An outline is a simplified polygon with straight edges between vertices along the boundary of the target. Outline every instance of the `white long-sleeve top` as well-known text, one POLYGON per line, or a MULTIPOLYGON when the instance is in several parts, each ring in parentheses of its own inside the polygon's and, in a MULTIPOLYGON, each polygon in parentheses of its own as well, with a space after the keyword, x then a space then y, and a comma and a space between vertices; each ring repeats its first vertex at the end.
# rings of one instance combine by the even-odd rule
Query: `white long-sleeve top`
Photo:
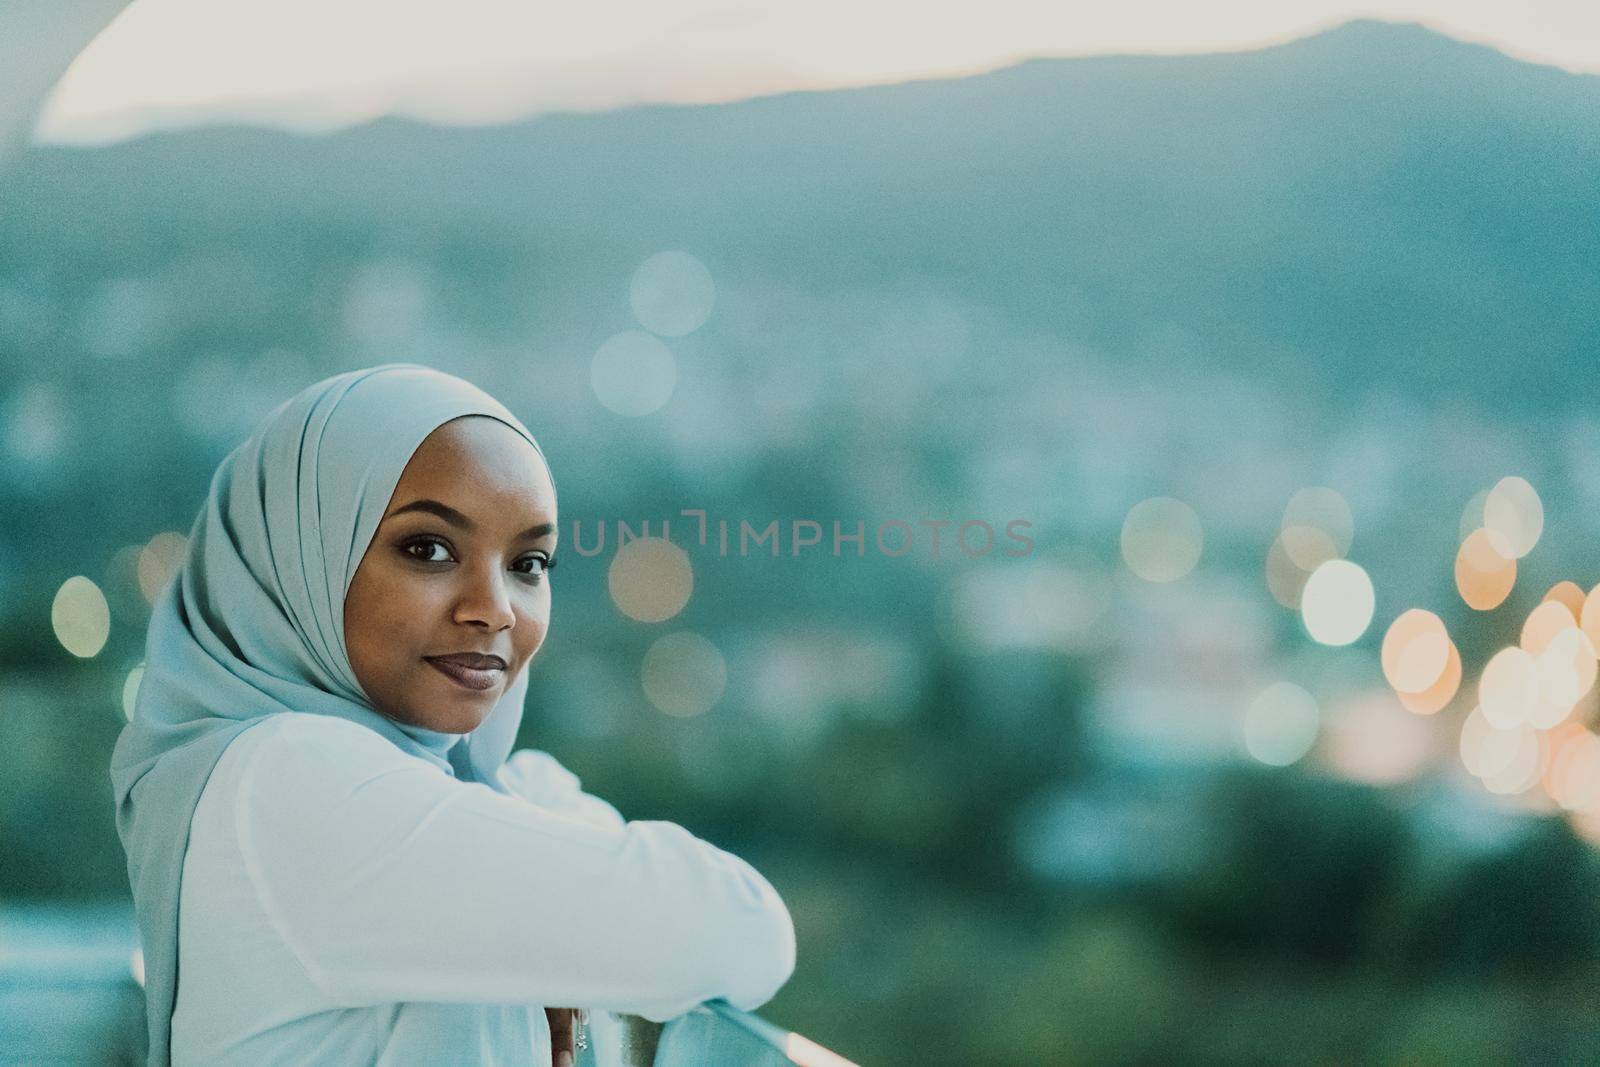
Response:
POLYGON ((515 752, 501 773, 515 797, 460 780, 360 725, 324 715, 278 714, 238 734, 218 761, 194 813, 180 892, 178 994, 171 1028, 174 1067, 192 1064, 551 1064, 551 1042, 544 1006, 598 1008, 663 1021, 717 996, 750 1010, 768 1001, 794 970, 795 940, 790 914, 771 884, 747 863, 667 821, 626 821, 607 802, 581 791, 577 777, 544 752, 515 752))

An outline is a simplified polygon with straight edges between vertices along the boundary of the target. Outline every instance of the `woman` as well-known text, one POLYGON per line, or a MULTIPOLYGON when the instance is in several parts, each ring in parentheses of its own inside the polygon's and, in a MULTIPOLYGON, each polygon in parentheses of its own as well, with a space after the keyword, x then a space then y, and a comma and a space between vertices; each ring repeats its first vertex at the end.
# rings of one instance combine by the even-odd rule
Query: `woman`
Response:
POLYGON ((564 1064, 572 1057, 571 1005, 665 1020, 713 997, 750 1009, 770 999, 794 968, 791 918, 773 887, 747 864, 665 821, 627 821, 546 753, 510 750, 522 715, 528 666, 547 632, 557 537, 556 491, 536 440, 508 410, 469 383, 419 365, 398 363, 332 376, 283 403, 220 465, 191 533, 186 561, 156 603, 136 709, 112 756, 117 815, 143 938, 151 1064, 564 1064))

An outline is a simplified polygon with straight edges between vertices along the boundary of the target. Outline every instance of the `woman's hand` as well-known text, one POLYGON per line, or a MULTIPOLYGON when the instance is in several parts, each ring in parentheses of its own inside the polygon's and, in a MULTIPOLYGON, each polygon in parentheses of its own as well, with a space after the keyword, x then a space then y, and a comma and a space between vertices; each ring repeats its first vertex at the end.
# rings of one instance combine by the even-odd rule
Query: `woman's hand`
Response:
POLYGON ((573 1022, 574 1008, 545 1008, 551 1036, 551 1045, 553 1057, 552 1067, 572 1067, 575 1061, 575 1043, 573 1022))

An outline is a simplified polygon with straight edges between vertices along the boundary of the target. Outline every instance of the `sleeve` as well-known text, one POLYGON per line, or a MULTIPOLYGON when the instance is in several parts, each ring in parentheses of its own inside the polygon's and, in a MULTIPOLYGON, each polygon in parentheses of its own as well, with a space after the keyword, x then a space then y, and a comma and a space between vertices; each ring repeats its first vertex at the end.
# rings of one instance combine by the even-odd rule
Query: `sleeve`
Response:
POLYGON ((659 1023, 719 996, 748 1011, 768 1001, 793 972, 796 939, 789 911, 769 882, 744 861, 666 821, 595 822, 459 781, 405 754, 365 727, 331 717, 296 715, 292 724, 264 725, 243 767, 235 807, 240 854, 270 922, 322 992, 340 1007, 415 1001, 581 1006, 634 1014, 659 1023))
POLYGON ((539 806, 601 825, 619 827, 626 825, 626 821, 614 806, 600 797, 582 791, 580 778, 547 752, 534 749, 522 749, 513 753, 499 771, 501 780, 514 795, 539 806))

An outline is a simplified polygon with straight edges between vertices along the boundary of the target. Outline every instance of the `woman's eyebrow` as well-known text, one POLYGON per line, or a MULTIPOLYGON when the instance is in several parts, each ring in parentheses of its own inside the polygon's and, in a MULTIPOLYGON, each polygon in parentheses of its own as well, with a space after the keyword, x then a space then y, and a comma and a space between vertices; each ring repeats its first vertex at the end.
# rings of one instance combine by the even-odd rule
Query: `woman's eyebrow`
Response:
MULTIPOLYGON (((422 499, 408 504, 396 509, 389 514, 388 518, 394 518, 405 513, 420 512, 432 514, 452 524, 470 532, 475 529, 475 524, 463 513, 441 502, 429 499, 422 499)), ((554 533, 556 529, 555 524, 546 522, 535 525, 519 535, 518 539, 534 539, 554 533)))

